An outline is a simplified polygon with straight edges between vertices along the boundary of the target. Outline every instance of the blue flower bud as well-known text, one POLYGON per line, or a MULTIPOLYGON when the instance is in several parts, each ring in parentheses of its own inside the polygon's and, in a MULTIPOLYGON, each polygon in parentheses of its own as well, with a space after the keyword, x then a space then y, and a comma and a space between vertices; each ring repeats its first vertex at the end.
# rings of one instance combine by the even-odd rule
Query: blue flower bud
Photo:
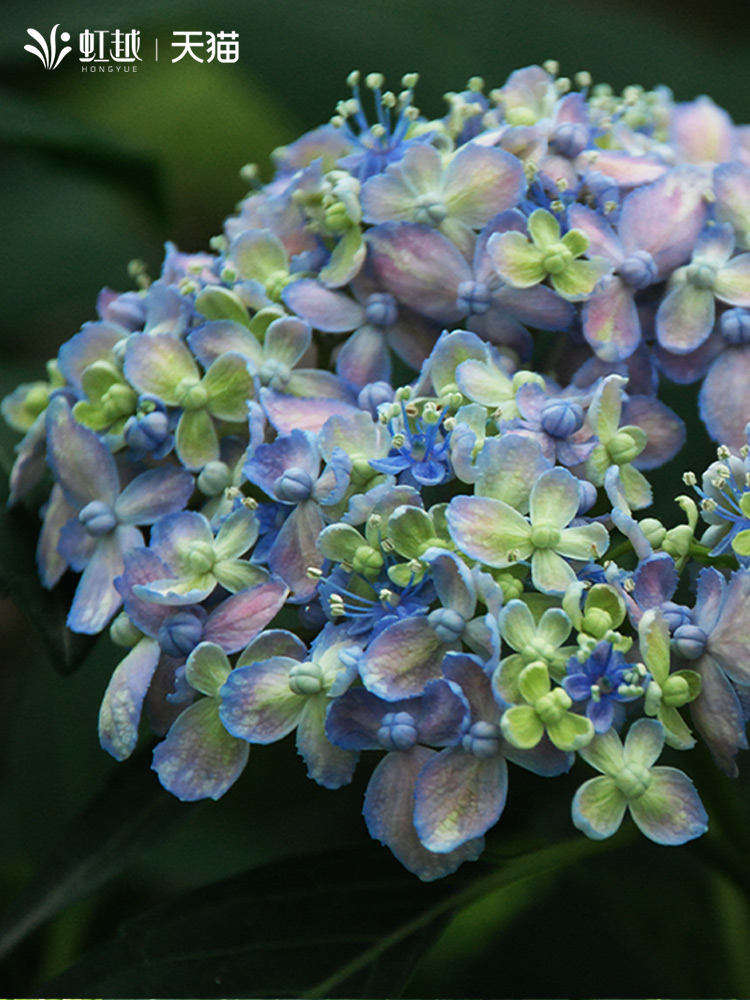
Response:
POLYGON ((674 634, 677 629, 682 626, 691 624, 691 612, 689 608, 683 605, 677 604, 671 601, 665 601, 659 607, 667 622, 670 633, 674 634))
POLYGON ((491 296, 487 283, 469 280, 460 282, 458 287, 456 305, 466 315, 484 315, 489 311, 491 304, 491 296))
POLYGON ((582 515, 592 508, 598 497, 597 488, 590 482, 586 480, 579 480, 580 498, 577 515, 582 515))
POLYGON ((683 624, 676 629, 672 640, 673 645, 677 652, 683 657, 690 660, 696 659, 704 653, 707 640, 707 636, 704 630, 693 624, 683 624))
POLYGON ((300 467, 292 466, 274 481, 273 490, 275 495, 281 502, 290 503, 299 503, 309 498, 313 487, 313 482, 309 473, 300 467))
POLYGON ((464 617, 458 612, 449 608, 440 608, 431 612, 427 617, 428 624, 435 632, 438 638, 443 642, 447 644, 458 642, 465 629, 466 623, 464 617))
POLYGON ((366 322, 374 326, 382 328, 392 326, 396 321, 398 314, 398 308, 394 297, 388 293, 373 293, 368 298, 365 307, 365 314, 366 322))
POLYGON ((738 345, 750 342, 750 311, 742 308, 732 308, 722 314, 720 322, 721 334, 729 344, 738 345))
POLYGON ((397 712, 384 715, 377 733, 377 739, 381 746, 388 751, 397 750, 408 750, 417 743, 417 730, 415 722, 410 712, 397 712))
POLYGON ((117 524, 117 520, 111 508, 102 501, 96 500, 90 502, 81 509, 78 516, 80 522, 89 534, 95 537, 100 537, 112 531, 117 524))
POLYGON ((647 251, 639 250, 628 257, 618 268, 617 272, 623 281, 632 288, 643 289, 656 281, 658 276, 658 269, 651 254, 647 251))
POLYGON ((170 434, 167 413, 162 410, 156 410, 141 417, 133 417, 129 418, 124 429, 124 437, 127 445, 136 452, 150 452, 159 448, 170 434))
POLYGON ((203 623, 196 613, 187 609, 176 612, 164 621, 158 631, 158 641, 161 648, 166 655, 176 658, 186 658, 202 640, 204 628, 203 623))
POLYGON ((556 126, 550 140, 550 145, 559 155, 571 158, 578 156, 588 145, 589 137, 588 129, 581 123, 575 122, 563 122, 556 126))
POLYGON ((377 382, 369 383, 363 387, 358 396, 357 403, 359 408, 369 412, 373 417, 377 418, 378 408, 381 404, 392 402, 394 397, 394 389, 386 382, 379 381, 377 382))
POLYGON ((198 488, 207 496, 215 496, 221 493, 232 484, 232 472, 224 462, 218 461, 211 461, 206 464, 199 474, 197 481, 198 488))
POLYGON ((480 759, 487 759, 497 755, 500 751, 501 732, 499 725, 486 721, 478 721, 473 724, 468 732, 462 737, 462 746, 465 751, 480 759))
POLYGON ((582 407, 573 401, 562 399, 550 399, 543 407, 541 417, 541 426, 544 432, 555 438, 562 439, 566 438, 578 431, 583 425, 584 415, 582 407))

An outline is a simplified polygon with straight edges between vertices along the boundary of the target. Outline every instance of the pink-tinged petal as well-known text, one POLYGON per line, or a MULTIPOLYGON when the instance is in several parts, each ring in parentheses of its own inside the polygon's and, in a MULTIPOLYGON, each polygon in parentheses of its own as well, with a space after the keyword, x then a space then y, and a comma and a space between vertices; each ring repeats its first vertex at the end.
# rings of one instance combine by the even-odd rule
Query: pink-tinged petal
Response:
POLYGON ((582 231, 589 238, 589 246, 586 255, 603 257, 615 266, 621 264, 625 258, 624 250, 615 230, 600 214, 583 205, 574 204, 569 210, 568 219, 570 227, 582 231))
POLYGON ((459 496, 450 502, 447 512, 447 521, 452 538, 458 547, 471 557, 479 560, 486 565, 504 568, 519 560, 527 559, 534 550, 530 540, 531 528, 526 518, 501 501, 490 498, 459 496))
POLYGON ((259 486, 270 496, 274 496, 274 484, 291 467, 300 469, 307 473, 313 481, 319 477, 320 465, 317 443, 313 435, 301 430, 294 430, 290 433, 278 436, 271 444, 263 444, 256 448, 251 458, 246 462, 244 472, 249 480, 259 486))
POLYGON ((125 355, 124 368, 125 376, 132 385, 141 392, 156 395, 167 405, 179 405, 180 399, 178 388, 183 379, 199 380, 200 376, 197 365, 186 345, 170 334, 159 334, 155 335, 133 334, 128 338, 125 355))
POLYGON ((714 360, 705 378, 699 394, 699 408, 701 417, 710 435, 715 441, 724 444, 737 451, 746 444, 745 426, 750 419, 750 394, 746 391, 750 381, 750 347, 746 346, 728 348, 714 360))
POLYGON ((701 694, 690 704, 690 713, 696 729, 708 746, 716 765, 731 777, 736 777, 739 772, 735 759, 738 750, 748 748, 745 730, 745 719, 741 704, 733 687, 715 660, 709 655, 705 655, 690 665, 700 674, 702 682, 701 694))
POLYGON ((290 599, 294 604, 306 600, 313 595, 317 586, 317 581, 308 575, 308 568, 320 569, 323 565, 324 559, 316 544, 324 525, 323 517, 317 504, 311 500, 301 502, 284 522, 270 551, 268 558, 269 567, 273 573, 282 579, 291 590, 290 599))
POLYGON ((633 461, 635 468, 641 470, 656 468, 671 460, 684 445, 686 433, 684 423, 667 405, 652 397, 641 395, 632 395, 625 402, 622 413, 622 424, 627 425, 636 425, 646 433, 647 441, 645 448, 633 461))
POLYGON ((263 350, 256 336, 244 326, 239 323, 228 320, 219 320, 206 323, 192 331, 186 338, 191 350, 206 368, 221 355, 230 352, 240 354, 252 363, 252 367, 256 370, 260 368, 263 360, 263 350))
POLYGON ((289 684, 289 672, 300 661, 284 656, 275 656, 268 659, 233 669, 221 690, 220 717, 227 730, 234 735, 250 742, 269 744, 277 741, 292 732, 298 723, 307 697, 293 693, 289 684))
POLYGON ((365 315, 364 308, 346 293, 330 289, 311 278, 304 278, 286 285, 282 293, 282 299, 286 306, 314 328, 324 332, 338 333, 352 331, 364 321, 365 315))
POLYGON ((305 398, 340 401, 345 404, 353 404, 355 400, 355 395, 351 387, 344 380, 334 373, 317 369, 295 369, 291 374, 284 387, 291 395, 305 398))
POLYGON ((271 579, 257 585, 238 592, 225 600, 211 613, 205 626, 204 639, 219 645, 228 653, 233 653, 245 646, 268 625, 282 607, 289 592, 288 586, 280 580, 271 579))
POLYGON ((123 558, 117 532, 101 538, 79 581, 67 620, 67 625, 72 631, 90 634, 98 633, 106 626, 121 605, 121 598, 113 583, 114 579, 123 572, 123 558))
POLYGON ((429 851, 421 844, 414 826, 414 787, 420 771, 437 753, 425 747, 417 746, 408 751, 389 753, 377 766, 368 784, 363 812, 370 835, 388 847, 400 862, 423 881, 432 881, 454 872, 464 861, 477 859, 483 850, 484 842, 481 838, 469 841, 453 851, 439 854, 429 851))
POLYGON ((564 330, 569 327, 575 315, 574 306, 568 301, 560 297, 553 289, 543 285, 537 285, 530 288, 515 288, 503 284, 493 295, 494 302, 518 321, 532 327, 547 330, 564 330))
POLYGON ((586 339, 599 358, 605 361, 618 361, 628 357, 634 352, 640 343, 641 333, 640 321, 634 299, 634 292, 618 277, 613 275, 604 277, 599 287, 583 307, 583 328, 586 339))
POLYGON ((152 766, 164 787, 182 801, 194 801, 206 798, 219 799, 239 777, 247 762, 249 751, 248 743, 229 734, 223 727, 219 718, 217 702, 212 698, 203 698, 186 709, 172 725, 165 740, 155 748, 152 766))
POLYGON ((382 330, 370 325, 364 325, 348 338, 336 356, 336 370, 338 374, 358 387, 362 387, 370 383, 380 381, 390 382, 391 366, 387 340, 382 330))
POLYGON ((50 590, 58 582, 67 568, 67 563, 59 553, 58 545, 62 528, 77 515, 77 508, 71 506, 66 500, 60 486, 56 483, 53 487, 45 513, 42 527, 39 537, 36 554, 37 567, 43 586, 50 590))
POLYGON ((400 620, 389 626, 370 643, 360 663, 360 673, 366 688, 384 699, 392 701, 421 694, 428 682, 442 677, 442 663, 445 652, 452 647, 442 642, 423 616, 400 620))
POLYGON ((714 292, 717 298, 731 305, 746 307, 750 307, 750 254, 745 253, 732 259, 720 269, 716 277, 714 292))
POLYGON ((724 596, 726 591, 726 580, 714 567, 707 567, 699 572, 695 608, 693 614, 693 623, 697 625, 708 634, 712 632, 718 621, 723 605, 724 596))
POLYGON ((725 348, 726 342, 719 331, 715 330, 700 347, 686 355, 673 354, 666 350, 657 343, 653 345, 653 356, 659 368, 669 380, 678 384, 691 384, 704 376, 714 360, 725 348))
POLYGON ((487 759, 480 759, 458 748, 449 748, 441 752, 427 763, 420 773, 415 786, 415 804, 414 824, 421 842, 429 851, 447 854, 473 838, 480 837, 498 821, 503 810, 507 795, 507 765, 503 756, 499 754, 487 759))
POLYGON ((116 501, 114 511, 120 523, 148 525, 153 523, 160 517, 183 509, 191 497, 194 487, 193 477, 185 471, 174 466, 164 466, 160 468, 149 470, 139 475, 127 485, 116 501))
POLYGON ((675 353, 689 353, 702 345, 713 329, 715 318, 714 294, 712 290, 700 288, 686 282, 673 287, 660 303, 656 317, 656 331, 659 342, 664 348, 675 353))
POLYGON ((731 119, 727 113, 706 96, 702 96, 693 101, 676 105, 672 111, 671 122, 671 141, 676 148, 682 161, 695 164, 720 163, 735 159, 736 145, 735 130, 731 119))
POLYGON ((305 398, 284 394, 272 389, 262 388, 260 395, 261 404, 270 422, 279 433, 290 433, 296 429, 310 431, 317 434, 331 416, 351 416, 362 411, 355 406, 340 399, 328 398, 305 398))
MULTIPOLYGON (((597 157, 593 165, 594 171, 610 178, 619 186, 623 188, 631 187, 636 188, 656 181, 668 171, 669 167, 657 159, 646 156, 634 156, 628 152, 616 150, 604 150, 596 149, 597 157)), ((585 173, 590 165, 585 152, 578 158, 579 169, 585 173)))
POLYGON ((496 214, 514 207, 521 201, 526 189, 526 180, 522 164, 516 157, 502 150, 468 143, 460 148, 450 161, 445 172, 443 188, 443 199, 452 217, 459 219, 472 228, 480 229, 496 214))
POLYGON ((99 713, 99 737, 102 747, 116 759, 122 761, 131 755, 137 743, 139 726, 144 699, 161 654, 158 642, 152 638, 142 638, 130 651, 115 669, 105 693, 99 713))
POLYGON ((421 314, 442 323, 454 323, 463 317, 464 313, 456 304, 459 283, 473 279, 471 269, 462 254, 445 236, 428 226, 409 222, 395 223, 383 223, 367 232, 366 239, 370 249, 370 259, 375 272, 389 292, 421 314))
POLYGON ((358 752, 344 749, 331 743, 325 732, 325 720, 327 708, 331 703, 325 692, 307 698, 297 726, 297 749, 307 765, 307 776, 324 787, 334 789, 350 783, 359 757, 358 752))
POLYGON ((124 556, 124 574, 115 580, 116 587, 122 596, 125 610, 129 618, 142 632, 155 638, 166 617, 174 613, 171 608, 138 598, 133 591, 133 587, 147 585, 153 582, 167 577, 171 571, 151 549, 142 547, 129 550, 124 556))
POLYGON ((738 245, 742 249, 750 249, 750 168, 745 164, 739 162, 721 163, 714 172, 714 186, 716 201, 716 215, 719 220, 730 223, 734 229, 738 245))
POLYGON ((617 788, 614 779, 608 776, 599 776, 585 782, 577 791, 572 804, 572 818, 574 826, 592 839, 605 839, 611 836, 619 829, 625 814, 627 802, 624 796, 617 788))
POLYGON ((63 344, 58 353, 58 367, 67 382, 77 390, 81 390, 81 377, 85 368, 98 361, 112 361, 114 347, 128 334, 121 326, 103 322, 84 323, 82 330, 63 344))
POLYGON ((692 782, 682 771, 669 767, 659 767, 651 770, 651 783, 644 794, 628 803, 632 818, 643 834, 656 843, 664 845, 679 845, 703 835, 708 829, 708 817, 692 782))
POLYGON ((686 165, 675 168, 657 182, 632 192, 624 201, 618 230, 627 254, 640 250, 648 251, 653 257, 661 277, 665 276, 689 259, 706 217, 706 203, 704 199, 709 184, 704 171, 697 167, 686 165))
POLYGON ((421 558, 430 566, 433 583, 439 599, 444 608, 455 610, 467 620, 473 616, 476 608, 476 592, 470 572, 464 561, 453 554, 439 549, 428 549, 421 558))
POLYGON ((720 665, 731 680, 740 685, 750 685, 750 572, 744 569, 733 574, 724 592, 724 598, 718 623, 709 636, 706 650, 720 665))
POLYGON ((442 159, 435 147, 419 143, 409 148, 403 158, 386 168, 385 173, 371 177, 363 186, 360 196, 364 221, 373 224, 391 221, 415 221, 419 207, 418 202, 419 195, 439 191, 442 181, 442 159))
POLYGON ((94 500, 100 500, 112 507, 119 492, 119 478, 113 457, 107 447, 94 432, 78 424, 73 418, 67 403, 62 397, 56 397, 51 400, 47 410, 47 426, 48 460, 68 503, 78 510, 94 500))

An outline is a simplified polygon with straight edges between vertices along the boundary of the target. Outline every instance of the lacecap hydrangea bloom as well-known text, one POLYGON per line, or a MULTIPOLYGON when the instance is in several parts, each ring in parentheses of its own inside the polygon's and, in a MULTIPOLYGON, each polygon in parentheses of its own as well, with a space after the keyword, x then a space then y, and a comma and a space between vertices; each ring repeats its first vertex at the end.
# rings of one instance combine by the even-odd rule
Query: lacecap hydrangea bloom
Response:
POLYGON ((95 318, 63 344, 41 381, 18 387, 1 404, 6 421, 23 435, 11 476, 11 505, 46 490, 37 555, 42 584, 53 589, 67 573, 77 576, 67 627, 86 635, 108 630, 123 654, 103 695, 98 728, 103 749, 123 761, 151 729, 157 779, 179 799, 220 798, 240 776, 253 745, 294 737, 310 778, 331 790, 349 782, 362 757, 374 760, 363 809, 368 831, 422 880, 440 878, 481 853, 485 834, 501 819, 516 767, 550 778, 575 768, 582 780, 571 806, 572 824, 589 837, 608 838, 629 813, 646 838, 679 845, 705 833, 709 819, 690 777, 659 757, 705 742, 719 768, 734 776, 750 710, 750 394, 750 132, 707 98, 675 103, 668 89, 612 91, 581 74, 572 82, 547 64, 520 69, 489 93, 478 78, 448 97, 447 114, 430 120, 414 105, 415 74, 404 76, 400 93, 386 91, 380 74, 353 75, 333 120, 275 152, 273 178, 253 189, 205 253, 184 253, 168 244, 160 277, 128 292, 101 291, 95 318), (647 473, 673 459, 685 441, 684 422, 657 395, 665 380, 700 385, 700 415, 720 451, 701 479, 690 472, 671 527, 641 513, 653 502, 647 473))

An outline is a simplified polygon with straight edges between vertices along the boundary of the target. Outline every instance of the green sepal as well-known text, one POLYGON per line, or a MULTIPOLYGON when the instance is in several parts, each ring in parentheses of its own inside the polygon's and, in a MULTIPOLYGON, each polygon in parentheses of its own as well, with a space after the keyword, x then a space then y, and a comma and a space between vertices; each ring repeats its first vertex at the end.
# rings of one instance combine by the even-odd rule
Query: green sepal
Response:
POLYGON ((247 308, 233 291, 222 286, 214 285, 205 288, 196 296, 195 303, 196 310, 209 321, 220 320, 229 320, 249 328, 250 320, 247 308))
POLYGON ((547 733, 551 742, 561 750, 568 752, 576 751, 588 745, 593 739, 595 733, 592 722, 586 717, 569 712, 565 712, 560 718, 547 726, 547 733))
POLYGON ((318 277, 328 288, 336 288, 347 284, 362 266, 366 253, 366 246, 360 228, 356 226, 351 226, 335 246, 328 263, 320 272, 318 277))
POLYGON ((397 553, 407 559, 419 558, 432 546, 448 547, 442 540, 436 537, 436 528, 431 514, 419 507, 405 505, 397 509, 389 518, 387 524, 387 536, 397 553))
POLYGON ((185 669, 185 677, 191 687, 203 694, 218 699, 220 690, 231 672, 231 665, 224 650, 216 644, 211 642, 201 642, 189 655, 185 669))
POLYGON ((738 556, 743 557, 750 555, 750 529, 745 529, 737 534, 732 540, 731 544, 734 551, 738 556))
POLYGON ((326 526, 320 534, 316 545, 324 557, 336 562, 352 564, 356 552, 365 542, 361 533, 351 525, 343 523, 337 523, 326 526))
POLYGON ((219 459, 219 441, 217 432, 212 419, 206 409, 197 409, 183 412, 178 423, 175 436, 175 449, 178 456, 187 469, 192 470, 202 469, 207 463, 219 459))
POLYGON ((533 708, 528 705, 512 706, 503 715, 500 721, 501 730, 506 740, 514 746, 520 749, 530 749, 536 746, 541 740, 544 734, 544 726, 533 708))
POLYGON ((247 418, 247 400, 253 396, 253 379, 249 371, 246 360, 241 354, 227 353, 218 357, 210 366, 202 381, 209 395, 207 409, 213 416, 227 421, 242 422, 247 418))

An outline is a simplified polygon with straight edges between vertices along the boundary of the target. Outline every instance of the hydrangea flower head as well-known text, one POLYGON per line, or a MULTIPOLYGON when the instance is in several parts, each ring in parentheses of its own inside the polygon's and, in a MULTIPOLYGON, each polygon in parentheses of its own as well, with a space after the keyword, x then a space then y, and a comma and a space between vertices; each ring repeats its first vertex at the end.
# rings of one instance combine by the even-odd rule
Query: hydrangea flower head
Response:
POLYGON ((92 319, 62 345, 43 378, 20 386, 1 402, 4 419, 21 437, 10 479, 11 504, 42 505, 37 561, 44 588, 71 587, 67 627, 91 635, 106 629, 123 651, 104 692, 99 717, 99 742, 117 761, 129 758, 147 724, 155 733, 154 778, 180 800, 219 799, 236 783, 253 744, 270 745, 293 734, 310 778, 329 790, 350 783, 361 755, 374 757, 362 810, 370 834, 421 880, 444 877, 481 854, 486 836, 502 838, 513 766, 550 778, 586 762, 602 773, 582 784, 573 800, 572 823, 593 839, 614 835, 628 809, 644 835, 661 844, 683 844, 707 830, 707 815, 687 774, 655 764, 665 743, 678 754, 702 741, 725 774, 738 773, 750 711, 750 464, 750 171, 746 131, 706 97, 676 104, 668 90, 592 88, 585 74, 572 83, 552 63, 518 69, 492 91, 478 77, 450 96, 448 113, 428 120, 414 105, 415 73, 393 94, 381 74, 353 75, 334 119, 275 152, 272 180, 257 182, 206 253, 183 253, 170 243, 156 281, 140 271, 136 290, 100 292, 92 319), (684 476, 699 501, 680 494, 676 521, 642 513, 655 499, 648 475, 671 461, 686 441, 686 422, 660 398, 665 382, 701 382, 697 412, 720 451, 704 473, 684 476))

